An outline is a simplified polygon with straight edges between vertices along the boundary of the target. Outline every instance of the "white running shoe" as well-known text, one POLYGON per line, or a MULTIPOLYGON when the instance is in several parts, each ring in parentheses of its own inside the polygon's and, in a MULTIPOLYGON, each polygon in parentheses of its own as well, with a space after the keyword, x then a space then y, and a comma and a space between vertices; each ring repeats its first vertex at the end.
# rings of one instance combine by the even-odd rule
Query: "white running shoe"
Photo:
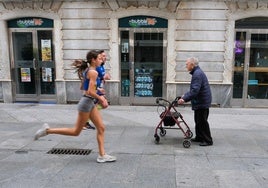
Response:
POLYGON ((47 135, 47 129, 50 128, 48 124, 46 123, 44 123, 41 129, 40 129, 35 133, 34 140, 38 140, 39 138, 47 135))
POLYGON ((107 155, 109 154, 105 154, 102 156, 99 155, 97 159, 98 164, 99 163, 112 162, 116 161, 116 157, 115 156, 107 155))

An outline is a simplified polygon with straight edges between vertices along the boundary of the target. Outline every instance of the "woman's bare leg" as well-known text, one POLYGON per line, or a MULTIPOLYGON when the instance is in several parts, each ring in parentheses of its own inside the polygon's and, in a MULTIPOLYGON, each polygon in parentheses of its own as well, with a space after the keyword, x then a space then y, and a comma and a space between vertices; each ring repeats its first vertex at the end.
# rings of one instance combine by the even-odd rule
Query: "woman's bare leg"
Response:
POLYGON ((71 128, 51 128, 47 129, 47 134, 57 134, 73 136, 78 136, 82 130, 84 125, 85 125, 87 121, 90 114, 89 112, 78 112, 78 115, 75 126, 71 128))
POLYGON ((102 156, 105 154, 104 143, 104 135, 105 127, 103 123, 101 115, 99 111, 96 107, 94 107, 90 114, 90 118, 92 122, 93 122, 96 127, 97 131, 97 138, 99 151, 99 155, 102 156))
POLYGON ((86 123, 89 117, 95 125, 97 130, 97 136, 96 134, 98 144, 99 154, 97 161, 99 163, 111 162, 116 161, 116 157, 109 155, 105 153, 104 144, 104 135, 105 127, 103 123, 101 115, 99 111, 96 106, 91 110, 92 111, 87 113, 83 112, 78 112, 78 115, 76 123, 74 127, 72 128, 51 128, 46 124, 42 125, 44 126, 36 132, 34 139, 35 140, 39 139, 39 138, 47 135, 48 134, 58 134, 72 136, 78 136, 82 130, 85 123, 86 123))

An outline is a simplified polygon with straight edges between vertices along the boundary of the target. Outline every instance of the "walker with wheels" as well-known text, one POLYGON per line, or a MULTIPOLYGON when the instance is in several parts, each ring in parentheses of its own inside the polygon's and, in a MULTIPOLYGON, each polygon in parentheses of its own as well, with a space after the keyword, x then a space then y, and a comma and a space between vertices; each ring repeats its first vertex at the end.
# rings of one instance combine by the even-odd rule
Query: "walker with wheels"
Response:
POLYGON ((155 129, 155 135, 154 133, 155 142, 157 145, 160 141, 160 137, 164 137, 167 133, 167 129, 177 129, 181 130, 184 135, 183 146, 188 149, 191 145, 191 143, 190 139, 192 138, 193 134, 186 122, 184 120, 182 115, 178 112, 176 108, 178 105, 178 101, 181 97, 177 97, 171 102, 162 98, 158 98, 157 97, 156 102, 158 105, 158 109, 161 108, 163 109, 159 116, 161 120, 155 129), (158 133, 158 131, 160 135, 159 137, 158 133))

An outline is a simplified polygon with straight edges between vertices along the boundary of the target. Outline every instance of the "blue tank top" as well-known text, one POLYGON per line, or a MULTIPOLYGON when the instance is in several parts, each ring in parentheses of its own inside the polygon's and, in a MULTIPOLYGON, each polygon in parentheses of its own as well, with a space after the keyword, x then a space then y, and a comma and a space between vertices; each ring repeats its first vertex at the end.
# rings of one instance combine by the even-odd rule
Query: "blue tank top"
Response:
POLYGON ((83 90, 87 91, 89 86, 89 81, 91 81, 87 78, 87 74, 89 69, 86 69, 83 73, 83 90))
MULTIPOLYGON (((89 69, 86 69, 83 73, 83 90, 87 91, 89 86, 90 79, 87 78, 87 76, 89 69)), ((100 87, 101 83, 101 79, 98 77, 96 81, 96 86, 97 88, 100 87)), ((98 92, 96 93, 100 95, 98 92)))
MULTIPOLYGON (((101 65, 96 68, 97 73, 98 71, 97 86, 98 88, 102 88, 103 86, 103 82, 105 74, 105 71, 104 64, 101 65)), ((99 95, 104 95, 99 91, 97 91, 98 96, 99 95)))
POLYGON ((104 64, 101 65, 96 68, 96 69, 98 73, 98 77, 102 80, 103 80, 105 73, 105 71, 104 64))

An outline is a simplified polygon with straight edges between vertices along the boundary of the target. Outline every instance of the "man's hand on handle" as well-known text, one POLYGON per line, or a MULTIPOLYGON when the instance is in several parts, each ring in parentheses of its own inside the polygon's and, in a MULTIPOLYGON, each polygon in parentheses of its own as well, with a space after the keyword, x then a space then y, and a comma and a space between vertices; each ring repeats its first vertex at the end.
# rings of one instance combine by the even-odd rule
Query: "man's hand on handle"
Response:
POLYGON ((184 99, 180 98, 178 101, 178 104, 182 104, 185 103, 184 99))

